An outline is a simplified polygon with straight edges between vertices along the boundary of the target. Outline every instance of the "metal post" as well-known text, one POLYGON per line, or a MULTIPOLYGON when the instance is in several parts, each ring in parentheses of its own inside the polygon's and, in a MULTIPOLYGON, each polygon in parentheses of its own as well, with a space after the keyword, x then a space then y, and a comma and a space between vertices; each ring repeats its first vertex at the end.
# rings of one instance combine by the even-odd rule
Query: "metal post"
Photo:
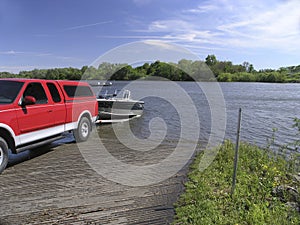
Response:
POLYGON ((239 144, 240 134, 241 122, 242 110, 240 107, 239 110, 238 121, 237 132, 236 145, 235 152, 234 167, 232 183, 231 195, 233 195, 235 190, 236 180, 237 171, 238 161, 238 156, 239 144))

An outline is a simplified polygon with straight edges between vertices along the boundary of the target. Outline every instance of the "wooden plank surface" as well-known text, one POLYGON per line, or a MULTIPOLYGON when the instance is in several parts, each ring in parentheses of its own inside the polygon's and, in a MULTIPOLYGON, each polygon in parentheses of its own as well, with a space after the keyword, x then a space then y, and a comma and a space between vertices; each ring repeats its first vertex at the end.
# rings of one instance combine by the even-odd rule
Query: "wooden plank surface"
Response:
MULTIPOLYGON (((0 224, 116 224, 168 224, 173 220, 174 212, 173 205, 183 189, 183 183, 186 179, 186 166, 174 176, 162 182, 148 186, 136 187, 125 186, 111 181, 96 173, 86 162, 80 152, 76 143, 64 140, 55 146, 49 146, 26 152, 18 156, 11 156, 10 165, 0 176, 0 224)), ((167 145, 160 146, 153 152, 147 153, 135 152, 126 153, 126 149, 116 139, 106 138, 106 145, 110 147, 111 154, 119 156, 128 162, 147 163, 158 162, 173 151, 172 147, 167 145)))

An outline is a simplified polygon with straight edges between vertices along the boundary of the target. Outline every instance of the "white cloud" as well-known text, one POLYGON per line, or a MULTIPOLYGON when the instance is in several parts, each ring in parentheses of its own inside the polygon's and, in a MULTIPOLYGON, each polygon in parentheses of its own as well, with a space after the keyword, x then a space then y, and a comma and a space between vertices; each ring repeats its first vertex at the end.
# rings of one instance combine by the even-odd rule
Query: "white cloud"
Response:
POLYGON ((146 40, 142 42, 148 45, 153 46, 154 46, 161 49, 168 50, 177 50, 177 47, 166 42, 164 42, 156 40, 146 40))
POLYGON ((189 29, 194 25, 190 23, 187 21, 181 20, 177 20, 173 19, 175 20, 157 20, 152 22, 148 27, 148 31, 151 32, 176 32, 185 31, 188 29, 189 29))
POLYGON ((221 25, 216 27, 226 35, 230 44, 237 45, 244 47, 265 47, 292 51, 294 49, 300 50, 299 40, 300 34, 299 30, 300 18, 299 10, 300 6, 300 1, 284 1, 271 8, 267 8, 263 11, 260 11, 253 9, 250 14, 240 15, 234 22, 221 25))
POLYGON ((204 45, 208 44, 217 48, 241 48, 245 49, 254 48, 265 48, 283 51, 292 52, 300 50, 300 46, 299 42, 300 34, 299 30, 300 26, 300 1, 296 0, 289 0, 285 1, 279 0, 269 0, 265 1, 251 0, 213 0, 204 3, 188 10, 184 10, 176 15, 176 19, 172 18, 168 18, 152 21, 148 26, 146 30, 141 30, 141 32, 146 32, 155 34, 155 36, 160 36, 162 40, 169 40, 169 41, 186 45, 204 45))
POLYGON ((215 36, 219 36, 219 33, 210 31, 211 30, 202 30, 197 27, 197 24, 192 23, 188 21, 180 20, 162 20, 158 21, 154 21, 150 24, 148 28, 148 32, 161 32, 166 33, 168 34, 161 37, 166 38, 173 39, 173 40, 177 39, 181 41, 194 41, 206 39, 209 39, 215 36))
POLYGON ((53 55, 51 53, 35 52, 18 51, 12 50, 8 50, 10 51, 0 51, 0 55, 4 55, 19 56, 25 55, 25 56, 42 57, 49 56, 53 55))
POLYGON ((22 56, 39 57, 48 57, 64 61, 76 61, 80 62, 85 60, 78 58, 70 56, 66 56, 56 55, 51 53, 35 52, 30 52, 20 51, 10 50, 8 51, 0 51, 0 55, 5 55, 20 56, 24 57, 22 56))
POLYGON ((10 50, 8 51, 0 51, 0 55, 18 55, 26 53, 25 52, 10 50))
POLYGON ((210 13, 208 12, 213 11, 219 8, 218 7, 216 4, 207 3, 209 4, 200 5, 197 7, 192 9, 186 10, 183 12, 192 13, 210 13))
POLYGON ((40 69, 43 67, 39 66, 35 66, 26 65, 22 66, 0 66, 0 71, 4 71, 12 73, 19 73, 21 71, 34 70, 32 69, 40 68, 40 69))

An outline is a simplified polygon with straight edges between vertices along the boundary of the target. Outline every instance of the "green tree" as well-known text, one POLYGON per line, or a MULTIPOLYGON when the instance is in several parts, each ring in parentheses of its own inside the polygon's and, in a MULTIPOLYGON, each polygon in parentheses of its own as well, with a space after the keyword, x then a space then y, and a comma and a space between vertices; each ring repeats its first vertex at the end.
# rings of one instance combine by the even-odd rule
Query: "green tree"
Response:
POLYGON ((58 70, 54 69, 49 69, 48 71, 47 69, 46 78, 46 79, 51 80, 58 80, 59 78, 59 74, 58 70))
POLYGON ((247 72, 251 73, 255 72, 255 70, 253 64, 250 64, 249 67, 249 71, 247 72))
POLYGON ((212 66, 216 64, 217 62, 216 56, 214 55, 209 55, 205 58, 205 62, 208 66, 212 66))
POLYGON ((231 82, 232 80, 232 76, 234 76, 230 73, 221 73, 217 78, 218 81, 221 82, 231 82))
POLYGON ((112 80, 134 80, 139 78, 140 77, 135 69, 133 69, 130 65, 126 65, 128 66, 125 66, 120 69, 114 73, 111 77, 112 80))
POLYGON ((81 69, 81 73, 84 74, 88 68, 88 66, 83 66, 81 69))

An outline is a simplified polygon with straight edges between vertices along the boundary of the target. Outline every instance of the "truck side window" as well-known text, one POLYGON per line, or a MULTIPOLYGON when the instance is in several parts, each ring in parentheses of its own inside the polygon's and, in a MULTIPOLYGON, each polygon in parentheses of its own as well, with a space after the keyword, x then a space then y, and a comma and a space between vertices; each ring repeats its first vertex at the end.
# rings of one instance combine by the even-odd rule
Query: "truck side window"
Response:
POLYGON ((51 94, 51 96, 54 102, 56 103, 61 102, 61 98, 57 88, 53 83, 47 83, 47 86, 51 94))
POLYGON ((94 95, 91 89, 87 86, 82 86, 68 85, 64 85, 63 87, 69 98, 70 96, 71 98, 78 97, 90 97, 94 96, 94 95))
POLYGON ((36 100, 36 104, 47 104, 48 102, 48 100, 45 92, 43 87, 42 87, 41 83, 29 83, 25 90, 23 97, 24 96, 33 96, 36 100))

